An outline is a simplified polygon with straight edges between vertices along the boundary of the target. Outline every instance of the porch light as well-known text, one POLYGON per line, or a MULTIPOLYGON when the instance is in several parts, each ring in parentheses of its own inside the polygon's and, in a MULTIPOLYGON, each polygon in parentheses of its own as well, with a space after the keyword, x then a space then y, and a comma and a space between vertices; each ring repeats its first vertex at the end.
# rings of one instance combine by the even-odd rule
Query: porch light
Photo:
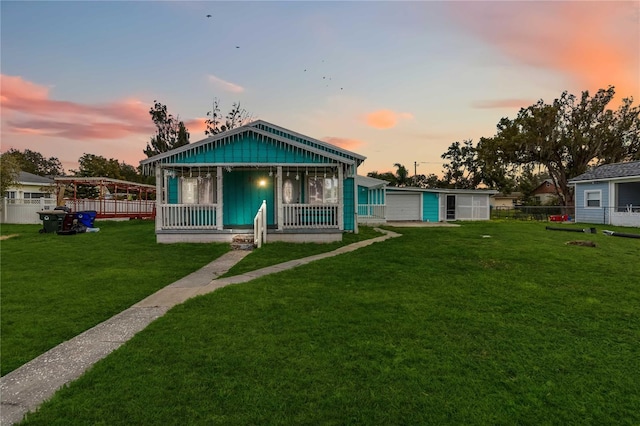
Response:
POLYGON ((261 187, 265 187, 266 185, 266 179, 262 178, 260 180, 259 178, 258 185, 261 187))

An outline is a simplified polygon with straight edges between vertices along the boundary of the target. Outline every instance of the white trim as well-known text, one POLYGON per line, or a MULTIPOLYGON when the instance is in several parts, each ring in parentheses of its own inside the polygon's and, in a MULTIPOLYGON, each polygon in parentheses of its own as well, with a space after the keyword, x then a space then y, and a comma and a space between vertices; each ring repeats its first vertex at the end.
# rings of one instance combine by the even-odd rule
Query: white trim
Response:
POLYGON ((602 197, 602 190, 600 189, 585 189, 583 193, 584 198, 583 200, 584 208, 587 209, 600 209, 604 206, 602 206, 603 202, 602 197), (598 195, 599 206, 589 206, 588 203, 588 194, 590 194, 591 193, 595 194, 597 193, 598 195))
MULTIPOLYGON (((355 164, 357 159, 361 162, 366 158, 354 153, 342 149, 336 146, 317 140, 308 137, 304 137, 308 142, 323 145, 328 149, 332 149, 351 157, 351 159, 317 148, 311 147, 302 143, 270 133, 255 127, 249 124, 218 134, 213 137, 209 137, 202 140, 185 145, 140 161, 141 166, 145 166, 179 154, 194 150, 204 145, 221 141, 232 136, 239 135, 245 132, 253 132, 264 137, 289 145, 325 158, 331 159, 340 163, 355 164)), ((275 127, 269 123, 263 122, 267 125, 275 127)), ((259 163, 247 163, 254 165, 259 163)))
POLYGON ((161 206, 166 196, 167 178, 159 165, 156 165, 156 180, 155 178, 156 186, 156 204, 155 227, 156 231, 162 229, 162 211, 161 206))
POLYGON ((276 171, 276 206, 278 230, 283 230, 284 213, 284 209, 282 197, 283 195, 282 187, 283 185, 283 171, 282 166, 277 166, 276 171))
MULTIPOLYGON (((344 230, 344 180, 342 167, 338 167, 338 203, 339 207, 338 218, 338 226, 340 230, 344 230)), ((356 217, 354 213, 354 233, 358 233, 356 217)), ((357 214, 357 198, 356 201, 356 212, 357 214)), ((357 185, 355 185, 357 189, 357 185)), ((355 194, 357 195, 357 191, 355 194)))

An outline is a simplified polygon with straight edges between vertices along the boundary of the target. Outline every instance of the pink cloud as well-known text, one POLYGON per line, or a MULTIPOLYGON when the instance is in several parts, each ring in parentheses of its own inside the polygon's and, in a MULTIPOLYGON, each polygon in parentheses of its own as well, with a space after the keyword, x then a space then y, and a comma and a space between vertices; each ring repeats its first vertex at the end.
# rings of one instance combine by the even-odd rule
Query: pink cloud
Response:
POLYGON ((352 139, 336 137, 325 137, 321 139, 326 142, 341 148, 351 151, 353 151, 362 146, 364 142, 356 139, 352 139))
POLYGON ((188 130, 191 136, 190 140, 200 140, 200 136, 195 139, 193 137, 194 134, 203 134, 207 127, 205 122, 206 118, 198 118, 190 120, 184 121, 185 126, 188 130))
POLYGON ((409 113, 403 112, 395 112, 391 110, 384 109, 376 111, 367 114, 364 118, 366 124, 373 128, 380 129, 387 129, 392 128, 396 126, 400 120, 405 120, 412 119, 413 115, 409 113))
POLYGON ((613 85, 620 97, 633 96, 637 98, 640 93, 640 28, 638 21, 640 6, 637 2, 608 1, 598 2, 568 2, 447 2, 448 6, 462 26, 484 39, 510 58, 527 65, 547 69, 565 74, 571 83, 579 85, 580 89, 593 91, 613 85))
POLYGON ((0 102, 3 112, 3 130, 8 133, 44 135, 78 140, 93 139, 118 139, 133 135, 148 134, 153 132, 154 126, 148 113, 148 107, 140 101, 133 99, 104 104, 86 104, 50 99, 49 88, 26 80, 18 76, 0 75, 0 102))
POLYGON ((245 88, 241 86, 231 82, 225 80, 212 74, 208 76, 209 81, 213 83, 214 85, 222 90, 234 93, 241 93, 245 91, 245 88))
POLYGON ((481 100, 473 102, 472 105, 474 108, 483 109, 503 109, 501 108, 510 109, 516 109, 525 108, 535 103, 537 100, 515 99, 501 99, 497 100, 481 100))

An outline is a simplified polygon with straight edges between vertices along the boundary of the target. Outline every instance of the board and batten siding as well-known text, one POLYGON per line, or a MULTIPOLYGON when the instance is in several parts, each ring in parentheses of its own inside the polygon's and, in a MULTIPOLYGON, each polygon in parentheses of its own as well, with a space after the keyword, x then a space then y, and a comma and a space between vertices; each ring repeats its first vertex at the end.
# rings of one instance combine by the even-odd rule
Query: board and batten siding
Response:
POLYGON ((605 224, 605 212, 609 206, 610 186, 608 182, 597 182, 593 183, 576 183, 575 200, 575 221, 578 222, 601 224, 605 224), (600 194, 600 207, 588 207, 586 204, 586 197, 588 192, 596 192, 600 194))
POLYGON ((343 216, 344 230, 351 231, 357 231, 355 219, 357 208, 355 197, 355 178, 347 178, 343 180, 343 216))
POLYGON ((298 149, 285 150, 273 143, 267 137, 260 140, 254 136, 243 136, 233 140, 229 143, 216 147, 216 149, 202 150, 197 150, 192 153, 187 154, 183 157, 174 159, 173 162, 187 165, 191 163, 252 163, 256 164, 263 163, 312 163, 323 164, 329 161, 311 153, 298 149))

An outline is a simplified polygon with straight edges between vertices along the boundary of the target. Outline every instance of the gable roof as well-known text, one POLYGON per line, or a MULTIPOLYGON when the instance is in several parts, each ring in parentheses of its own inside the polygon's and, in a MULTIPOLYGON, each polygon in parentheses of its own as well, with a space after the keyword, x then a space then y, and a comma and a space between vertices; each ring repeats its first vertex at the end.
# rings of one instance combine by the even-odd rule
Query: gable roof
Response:
POLYGON ((17 177, 16 182, 20 184, 35 184, 52 185, 55 183, 53 179, 33 174, 28 172, 20 171, 17 177))
POLYGON ((367 176, 356 175, 356 185, 364 187, 371 189, 382 188, 390 183, 384 180, 379 179, 367 176))
POLYGON ((627 178, 640 177, 640 161, 636 161, 632 162, 629 162, 606 164, 599 166, 568 181, 568 183, 571 183, 583 181, 588 181, 607 180, 619 178, 627 178))
POLYGON ((149 171, 157 163, 167 164, 180 160, 193 153, 207 149, 214 149, 219 146, 223 146, 244 136, 251 135, 263 140, 271 141, 324 158, 331 161, 355 165, 356 169, 364 161, 366 157, 313 138, 300 134, 261 120, 257 120, 247 124, 174 149, 143 160, 140 163, 144 171, 149 171))

